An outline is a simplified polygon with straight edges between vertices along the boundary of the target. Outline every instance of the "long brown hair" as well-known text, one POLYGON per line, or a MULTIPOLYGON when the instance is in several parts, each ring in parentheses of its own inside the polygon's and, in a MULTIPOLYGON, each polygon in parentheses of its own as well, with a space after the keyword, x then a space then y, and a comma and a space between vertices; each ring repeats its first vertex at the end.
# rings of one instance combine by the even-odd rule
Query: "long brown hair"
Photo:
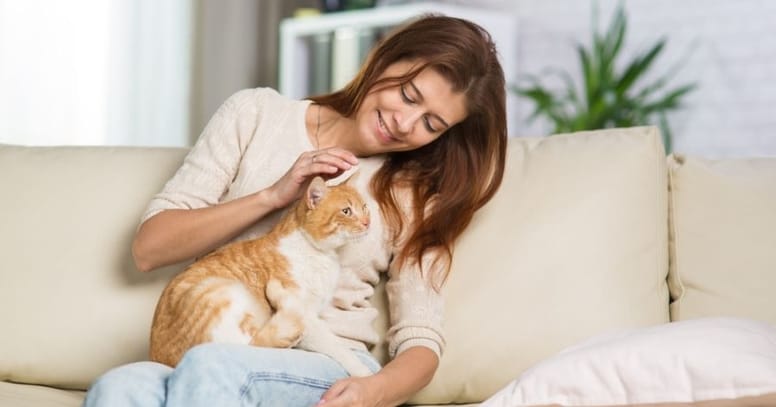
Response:
POLYGON ((402 235, 405 223, 397 204, 396 187, 407 188, 411 191, 415 221, 414 227, 395 261, 414 261, 422 266, 421 258, 431 250, 441 254, 435 260, 445 262, 439 281, 446 279, 453 253, 453 244, 470 222, 475 211, 492 198, 502 181, 507 146, 505 81, 494 43, 485 29, 467 20, 439 15, 425 15, 397 29, 374 48, 356 77, 340 91, 310 98, 316 102, 330 106, 346 117, 354 115, 369 91, 408 82, 426 67, 432 69, 450 81, 454 91, 466 94, 467 118, 452 127, 434 141, 416 150, 391 153, 371 182, 371 188, 389 225, 393 227, 395 237, 402 235), (380 78, 388 66, 402 60, 422 61, 412 71, 399 78, 380 78))

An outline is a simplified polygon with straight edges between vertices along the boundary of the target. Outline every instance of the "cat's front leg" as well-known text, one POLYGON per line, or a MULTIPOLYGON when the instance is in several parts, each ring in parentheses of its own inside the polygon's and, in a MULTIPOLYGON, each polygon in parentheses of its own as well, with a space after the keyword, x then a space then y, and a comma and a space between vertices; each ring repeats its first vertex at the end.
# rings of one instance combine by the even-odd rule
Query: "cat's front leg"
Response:
POLYGON ((298 348, 324 354, 330 357, 342 365, 351 376, 358 377, 370 376, 374 373, 361 361, 353 350, 344 345, 340 338, 335 335, 324 321, 317 317, 309 317, 305 319, 305 329, 302 338, 297 346, 298 348))
POLYGON ((285 287, 280 281, 273 279, 266 284, 265 293, 268 301, 275 311, 268 321, 262 326, 257 328, 252 334, 251 345, 258 346, 284 348, 291 347, 297 344, 301 338, 304 330, 303 320, 304 316, 304 307, 297 287, 285 287))

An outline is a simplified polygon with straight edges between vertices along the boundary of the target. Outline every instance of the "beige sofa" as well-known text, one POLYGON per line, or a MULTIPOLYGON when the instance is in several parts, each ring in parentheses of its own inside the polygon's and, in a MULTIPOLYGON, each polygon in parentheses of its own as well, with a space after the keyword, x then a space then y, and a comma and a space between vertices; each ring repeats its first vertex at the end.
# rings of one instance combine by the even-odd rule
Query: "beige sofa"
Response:
MULTIPOLYGON (((715 316, 746 317, 776 325, 776 159, 707 160, 691 157, 665 157, 658 132, 653 126, 510 140, 505 180, 497 196, 478 214, 456 248, 452 273, 445 288, 447 350, 433 382, 412 401, 421 404, 480 403, 535 365, 588 338, 618 330, 660 326, 676 321, 715 316)), ((0 351, 0 406, 78 406, 90 381, 111 367, 146 358, 150 320, 159 291, 180 266, 145 274, 134 270, 129 246, 143 207, 181 163, 186 149, 117 147, 29 147, 1 145, 0 150, 0 351)), ((751 400, 776 394, 768 384, 727 397, 751 400)), ((677 401, 715 399, 712 395, 677 401)), ((384 304, 380 290, 373 301, 384 304)), ((382 346, 374 352, 383 358, 382 346)))

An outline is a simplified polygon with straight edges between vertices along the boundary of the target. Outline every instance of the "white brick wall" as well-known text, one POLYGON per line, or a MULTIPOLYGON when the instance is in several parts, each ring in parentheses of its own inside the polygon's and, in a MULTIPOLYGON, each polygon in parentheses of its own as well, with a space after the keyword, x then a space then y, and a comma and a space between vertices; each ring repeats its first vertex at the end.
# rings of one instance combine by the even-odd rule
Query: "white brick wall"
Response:
MULTIPOLYGON (((755 156, 759 155, 776 156, 776 26, 776 0, 629 0, 625 2, 629 25, 623 56, 627 57, 643 51, 664 35, 668 38, 667 46, 653 68, 655 76, 667 71, 689 52, 689 56, 670 84, 674 86, 697 80, 699 88, 685 98, 686 108, 669 116, 674 136, 674 151, 710 157, 755 156)), ((579 67, 573 44, 578 40, 589 45, 592 1, 552 0, 471 0, 457 3, 504 9, 517 15, 519 36, 516 42, 519 74, 538 73, 550 66, 563 68, 579 80, 579 67)), ((619 0, 599 0, 599 27, 605 28, 619 0)), ((519 135, 547 134, 550 126, 540 123, 529 125, 522 121, 517 125, 519 135)), ((517 105, 518 117, 523 118, 531 111, 530 102, 522 99, 517 105)))

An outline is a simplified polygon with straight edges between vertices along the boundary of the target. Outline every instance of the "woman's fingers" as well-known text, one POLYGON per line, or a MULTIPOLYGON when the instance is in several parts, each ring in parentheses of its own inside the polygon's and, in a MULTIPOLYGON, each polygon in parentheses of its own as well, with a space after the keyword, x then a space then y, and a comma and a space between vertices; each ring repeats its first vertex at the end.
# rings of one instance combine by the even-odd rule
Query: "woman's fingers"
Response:
POLYGON ((321 164, 326 164, 334 166, 343 171, 347 170, 358 163, 358 159, 351 153, 349 151, 337 148, 327 148, 329 149, 316 150, 309 152, 309 161, 310 165, 321 164))
POLYGON ((336 157, 352 165, 358 164, 358 160, 356 156, 351 152, 347 150, 340 148, 336 147, 327 148, 318 150, 314 152, 325 154, 331 156, 336 157))
POLYGON ((337 147, 310 151, 302 153, 287 172, 268 189, 274 206, 279 208, 284 207, 299 197, 310 180, 318 175, 322 176, 327 179, 335 178, 351 168, 358 163, 357 157, 348 151, 337 147))
POLYGON ((320 401, 319 401, 318 405, 322 405, 329 401, 333 400, 340 396, 345 389, 347 388, 348 384, 348 380, 339 380, 332 385, 322 396, 320 401))
POLYGON ((349 151, 337 148, 327 148, 329 149, 316 150, 306 153, 307 161, 307 169, 306 174, 309 176, 322 175, 329 178, 335 177, 352 168, 358 161, 356 157, 349 151))

